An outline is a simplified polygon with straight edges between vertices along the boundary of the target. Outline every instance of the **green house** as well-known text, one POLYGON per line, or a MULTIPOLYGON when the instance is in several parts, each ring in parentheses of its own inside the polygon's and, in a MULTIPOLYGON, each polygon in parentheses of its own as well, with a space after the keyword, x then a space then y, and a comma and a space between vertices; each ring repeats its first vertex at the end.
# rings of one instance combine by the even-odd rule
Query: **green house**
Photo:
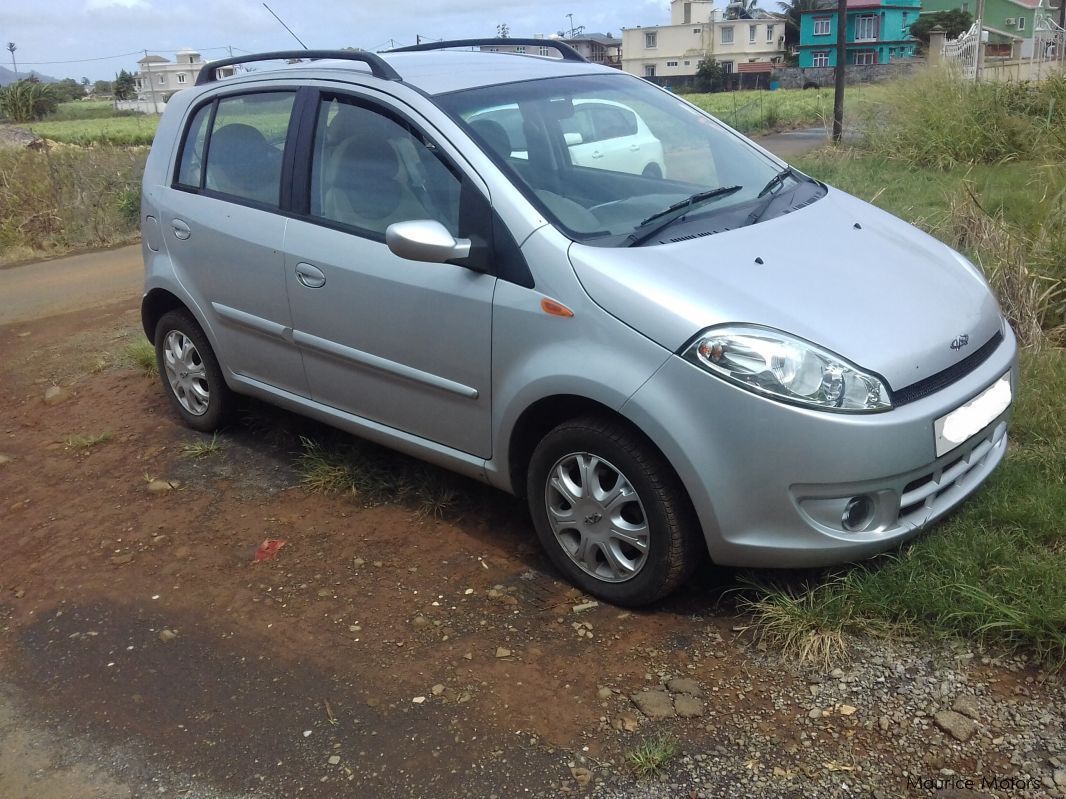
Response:
MULTIPOLYGON (((1034 34, 1041 18, 1054 16, 1047 0, 985 0, 984 27, 989 33, 986 57, 1027 58, 1033 56, 1034 34)), ((977 8, 976 0, 923 0, 921 14, 958 9, 976 16, 977 8)))
MULTIPOLYGON (((917 44, 910 34, 910 25, 917 19, 922 7, 922 0, 847 0, 846 21, 846 44, 847 64, 862 65, 883 64, 915 55, 917 44)), ((823 7, 803 12, 800 20, 799 67, 836 67, 837 18, 836 3, 826 2, 823 7)))

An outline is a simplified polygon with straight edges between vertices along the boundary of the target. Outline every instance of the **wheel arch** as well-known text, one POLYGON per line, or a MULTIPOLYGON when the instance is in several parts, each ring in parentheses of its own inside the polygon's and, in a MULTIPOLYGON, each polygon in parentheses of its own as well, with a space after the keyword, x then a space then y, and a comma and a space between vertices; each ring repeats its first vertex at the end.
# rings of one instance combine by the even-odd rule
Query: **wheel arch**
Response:
POLYGON ((154 343, 155 329, 160 318, 166 313, 172 310, 179 309, 185 310, 196 318, 196 314, 176 295, 164 288, 153 288, 146 293, 142 299, 141 308, 141 315, 142 327, 147 338, 154 343))

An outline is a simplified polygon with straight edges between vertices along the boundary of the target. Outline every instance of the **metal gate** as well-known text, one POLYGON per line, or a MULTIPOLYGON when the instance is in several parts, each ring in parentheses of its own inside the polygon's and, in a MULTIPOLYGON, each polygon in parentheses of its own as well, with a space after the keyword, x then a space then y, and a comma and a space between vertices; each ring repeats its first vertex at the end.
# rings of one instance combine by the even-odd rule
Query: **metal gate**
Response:
POLYGON ((967 80, 976 80, 979 43, 978 25, 976 21, 967 32, 961 35, 958 39, 945 41, 942 52, 943 60, 958 69, 962 77, 967 80))

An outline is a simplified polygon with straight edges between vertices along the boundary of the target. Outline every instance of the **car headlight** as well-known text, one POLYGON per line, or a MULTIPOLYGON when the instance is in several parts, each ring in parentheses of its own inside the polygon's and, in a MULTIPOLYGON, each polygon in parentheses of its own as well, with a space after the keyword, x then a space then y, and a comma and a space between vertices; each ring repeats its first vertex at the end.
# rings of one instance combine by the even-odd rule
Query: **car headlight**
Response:
POLYGON ((699 335, 683 353, 685 358, 712 373, 755 392, 794 404, 835 412, 873 412, 892 408, 887 387, 882 380, 840 357, 811 343, 776 330, 747 325, 725 325, 709 329, 699 335))

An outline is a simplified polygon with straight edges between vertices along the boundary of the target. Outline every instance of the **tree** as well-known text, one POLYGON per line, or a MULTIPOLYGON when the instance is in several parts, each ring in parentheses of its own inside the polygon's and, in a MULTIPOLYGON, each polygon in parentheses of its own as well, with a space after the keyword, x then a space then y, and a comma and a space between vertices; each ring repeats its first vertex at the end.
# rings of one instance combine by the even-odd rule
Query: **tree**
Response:
POLYGON ((712 58, 700 60, 696 75, 696 86, 698 90, 705 92, 720 91, 723 87, 723 83, 724 73, 720 64, 712 58))
POLYGON ((113 91, 115 99, 120 100, 136 99, 136 88, 134 76, 122 68, 113 85, 113 91))
POLYGON ((93 85, 93 93, 97 95, 107 95, 111 94, 113 90, 111 81, 101 80, 96 80, 93 85))
POLYGON ((84 91, 79 83, 73 79, 69 78, 65 78, 53 84, 53 87, 56 98, 60 102, 69 102, 78 99, 84 95, 84 91))
POLYGON ((56 94, 52 86, 30 78, 14 82, 0 91, 0 113, 15 122, 30 122, 39 120, 55 111, 58 105, 56 94))
POLYGON ((786 48, 799 44, 800 23, 801 13, 825 7, 822 0, 794 0, 790 2, 783 0, 777 4, 785 16, 785 42, 786 48))
POLYGON ((18 72, 17 65, 15 57, 15 53, 17 49, 17 45, 13 42, 7 42, 7 49, 10 54, 13 67, 13 70, 15 74, 16 80, 18 80, 18 72))
POLYGON ((925 46, 929 44, 929 30, 937 25, 943 28, 948 39, 955 39, 967 31, 972 26, 973 18, 969 12, 957 9, 923 14, 910 27, 911 35, 925 46))

